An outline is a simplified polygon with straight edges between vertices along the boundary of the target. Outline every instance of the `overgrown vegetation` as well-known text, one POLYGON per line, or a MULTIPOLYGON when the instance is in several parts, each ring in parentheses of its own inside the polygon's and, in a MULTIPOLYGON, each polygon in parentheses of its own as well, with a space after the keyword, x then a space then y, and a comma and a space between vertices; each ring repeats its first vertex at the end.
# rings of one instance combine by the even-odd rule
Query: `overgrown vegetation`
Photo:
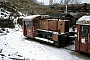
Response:
POLYGON ((3 28, 14 28, 14 26, 13 21, 8 19, 3 19, 5 20, 0 19, 0 27, 3 28))
MULTIPOLYGON (((36 3, 31 0, 0 0, 0 9, 1 7, 3 11, 2 12, 8 13, 5 11, 9 11, 10 13, 8 14, 10 14, 8 19, 1 19, 1 16, 0 19, 0 27, 14 27, 13 21, 15 18, 20 16, 21 15, 25 16, 29 15, 38 14, 44 14, 53 13, 57 13, 57 11, 52 10, 48 8, 47 10, 47 8, 36 3), (13 18, 12 19, 12 17, 13 17, 13 18), (12 23, 11 24, 11 22, 12 22, 12 23)), ((20 24, 22 23, 20 22, 19 22, 20 24)))
MULTIPOLYGON (((19 17, 20 15, 27 16, 27 15, 33 15, 33 14, 56 14, 59 13, 55 10, 50 8, 48 8, 37 3, 34 3, 38 1, 36 0, 33 1, 33 0, 2 0, 0 1, 0 8, 6 9, 4 9, 11 12, 9 17, 9 19, 4 20, 4 22, 3 21, 1 21, 2 19, 0 19, 0 21, 1 23, 0 24, 1 26, 0 27, 2 27, 3 26, 3 24, 6 24, 6 25, 4 25, 4 27, 7 26, 8 24, 12 24, 8 26, 12 26, 13 27, 14 24, 9 23, 7 24, 6 22, 10 22, 11 21, 13 23, 12 21, 15 19, 10 19, 13 16, 14 18, 19 17), (7 21, 6 21, 7 20, 7 21), (6 21, 6 22, 5 22, 6 21), (3 23, 3 24, 2 23, 3 23)), ((75 22, 77 21, 78 18, 80 18, 81 16, 86 15, 86 13, 80 13, 80 14, 74 16, 74 22, 73 22, 75 24, 75 22)), ((18 22, 20 24, 22 23, 20 19, 18 20, 18 22)), ((56 7, 57 5, 55 5, 56 7)))
POLYGON ((16 10, 23 14, 27 15, 36 14, 42 14, 53 13, 57 13, 57 11, 52 10, 48 8, 48 9, 45 7, 36 3, 31 0, 9 0, 7 1, 11 3, 10 4, 14 6, 16 10))

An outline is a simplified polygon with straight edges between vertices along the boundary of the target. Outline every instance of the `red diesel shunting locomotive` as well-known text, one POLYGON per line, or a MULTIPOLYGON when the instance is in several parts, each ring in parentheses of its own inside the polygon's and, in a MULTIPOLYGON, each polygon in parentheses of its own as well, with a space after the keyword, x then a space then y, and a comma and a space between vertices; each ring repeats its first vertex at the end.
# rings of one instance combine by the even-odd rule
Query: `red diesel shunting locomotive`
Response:
POLYGON ((27 37, 36 39, 43 40, 50 42, 53 42, 54 45, 59 46, 60 46, 60 47, 65 45, 69 43, 71 40, 69 38, 69 21, 67 20, 53 19, 47 18, 49 19, 45 18, 50 16, 44 15, 30 15, 32 16, 24 17, 22 21, 23 21, 23 35, 27 37))

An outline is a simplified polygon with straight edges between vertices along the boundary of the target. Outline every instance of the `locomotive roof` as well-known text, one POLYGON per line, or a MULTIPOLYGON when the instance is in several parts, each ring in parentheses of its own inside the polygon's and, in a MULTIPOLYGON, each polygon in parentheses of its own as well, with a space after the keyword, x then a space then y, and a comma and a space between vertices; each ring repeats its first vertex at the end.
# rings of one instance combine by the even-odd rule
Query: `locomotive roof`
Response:
POLYGON ((39 15, 29 15, 31 16, 23 17, 22 17, 24 21, 31 21, 35 18, 41 16, 39 15))
POLYGON ((50 17, 49 15, 32 15, 25 17, 20 17, 25 21, 31 21, 35 18, 40 16, 41 18, 42 19, 50 17))
POLYGON ((90 25, 90 16, 83 16, 77 20, 76 24, 86 25, 90 25))

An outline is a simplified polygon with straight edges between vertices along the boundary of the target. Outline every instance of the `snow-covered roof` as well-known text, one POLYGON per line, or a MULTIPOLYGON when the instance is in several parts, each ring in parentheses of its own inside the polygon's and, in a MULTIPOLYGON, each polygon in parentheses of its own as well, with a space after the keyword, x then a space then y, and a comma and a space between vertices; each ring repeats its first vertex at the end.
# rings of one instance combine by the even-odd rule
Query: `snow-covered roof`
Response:
POLYGON ((39 15, 29 15, 31 16, 23 17, 22 17, 24 21, 31 21, 35 18, 41 16, 39 15))
POLYGON ((83 16, 77 20, 76 24, 87 24, 85 25, 89 24, 90 26, 90 16, 83 16))

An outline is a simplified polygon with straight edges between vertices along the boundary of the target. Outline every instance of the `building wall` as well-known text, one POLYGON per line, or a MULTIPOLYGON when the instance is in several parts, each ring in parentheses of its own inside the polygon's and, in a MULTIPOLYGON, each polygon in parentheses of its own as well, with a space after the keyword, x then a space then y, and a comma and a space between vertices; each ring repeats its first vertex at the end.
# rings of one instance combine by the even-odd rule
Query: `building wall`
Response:
MULTIPOLYGON (((88 4, 86 3, 82 4, 69 4, 67 7, 69 8, 67 8, 68 12, 88 12, 88 4)), ((66 8, 66 7, 65 5, 61 5, 57 7, 57 10, 60 12, 65 12, 66 8)))

